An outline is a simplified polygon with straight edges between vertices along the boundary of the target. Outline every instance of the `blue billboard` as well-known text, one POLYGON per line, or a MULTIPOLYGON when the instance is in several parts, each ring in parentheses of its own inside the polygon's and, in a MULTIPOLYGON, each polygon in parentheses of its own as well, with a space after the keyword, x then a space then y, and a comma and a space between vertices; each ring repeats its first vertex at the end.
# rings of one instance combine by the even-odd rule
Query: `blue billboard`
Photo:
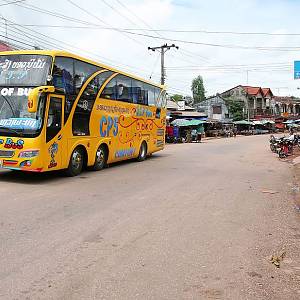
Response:
POLYGON ((300 61, 294 61, 294 79, 300 79, 300 61))

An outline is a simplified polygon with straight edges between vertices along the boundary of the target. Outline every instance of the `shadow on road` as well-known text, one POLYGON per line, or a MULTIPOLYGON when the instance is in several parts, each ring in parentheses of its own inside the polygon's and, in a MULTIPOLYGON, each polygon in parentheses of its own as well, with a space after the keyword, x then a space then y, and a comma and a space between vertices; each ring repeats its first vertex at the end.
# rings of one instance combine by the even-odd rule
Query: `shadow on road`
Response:
MULTIPOLYGON (((38 173, 26 172, 22 171, 10 170, 0 171, 0 183, 3 182, 15 183, 29 185, 37 185, 41 184, 54 183, 60 181, 67 181, 73 179, 85 179, 107 171, 105 169, 97 172, 93 171, 85 170, 78 176, 74 177, 69 177, 65 175, 63 171, 53 171, 42 173, 38 173)), ((136 163, 139 163, 134 159, 130 159, 132 160, 127 160, 110 164, 108 168, 111 169, 116 169, 120 167, 136 163)), ((147 158, 146 162, 153 162, 159 159, 164 157, 169 156, 169 154, 159 153, 147 158)))

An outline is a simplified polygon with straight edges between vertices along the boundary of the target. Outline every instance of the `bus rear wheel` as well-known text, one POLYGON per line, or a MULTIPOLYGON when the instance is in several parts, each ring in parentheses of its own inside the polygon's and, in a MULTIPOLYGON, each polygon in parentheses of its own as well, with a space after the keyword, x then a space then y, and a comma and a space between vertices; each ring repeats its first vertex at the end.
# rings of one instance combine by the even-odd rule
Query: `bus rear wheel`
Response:
POLYGON ((139 161, 140 162, 145 160, 147 155, 147 145, 145 141, 143 141, 140 148, 138 158, 137 156, 137 161, 139 161))
POLYGON ((83 152, 80 148, 76 148, 72 153, 71 157, 70 158, 68 169, 66 170, 66 174, 71 177, 76 176, 80 174, 83 168, 84 158, 83 152))
POLYGON ((102 170, 106 165, 107 163, 108 153, 106 147, 104 145, 100 145, 96 152, 95 162, 93 166, 93 170, 96 171, 102 170))

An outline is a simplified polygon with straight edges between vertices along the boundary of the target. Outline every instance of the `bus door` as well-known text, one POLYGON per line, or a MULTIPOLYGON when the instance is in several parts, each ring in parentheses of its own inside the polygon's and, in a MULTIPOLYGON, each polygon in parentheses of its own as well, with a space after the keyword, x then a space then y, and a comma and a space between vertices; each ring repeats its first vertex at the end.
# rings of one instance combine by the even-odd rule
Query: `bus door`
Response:
POLYGON ((63 160, 63 153, 66 153, 66 138, 64 138, 64 112, 65 96, 53 94, 48 94, 48 112, 46 118, 46 147, 47 151, 46 155, 45 170, 53 170, 62 168, 63 160))

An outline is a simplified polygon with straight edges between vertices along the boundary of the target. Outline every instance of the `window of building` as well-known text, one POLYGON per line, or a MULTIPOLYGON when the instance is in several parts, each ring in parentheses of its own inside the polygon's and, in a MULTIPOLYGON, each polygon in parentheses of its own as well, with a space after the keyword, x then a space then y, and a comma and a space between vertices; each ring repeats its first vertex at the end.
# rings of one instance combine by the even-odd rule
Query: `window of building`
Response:
POLYGON ((222 114, 222 107, 220 106, 213 106, 213 114, 222 114))

